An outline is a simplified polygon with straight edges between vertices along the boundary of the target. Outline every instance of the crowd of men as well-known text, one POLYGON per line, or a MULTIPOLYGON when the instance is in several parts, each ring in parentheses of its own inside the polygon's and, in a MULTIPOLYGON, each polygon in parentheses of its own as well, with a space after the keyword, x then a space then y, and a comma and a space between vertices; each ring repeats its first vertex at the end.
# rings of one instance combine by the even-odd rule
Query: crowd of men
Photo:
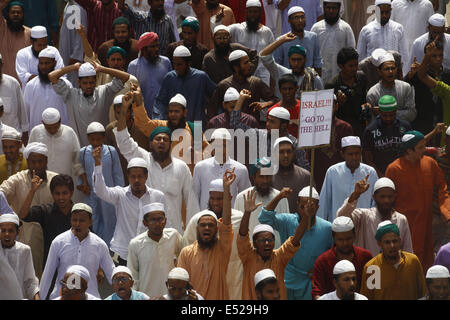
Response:
POLYGON ((113 0, 70 0, 62 1, 0 0, 0 299, 109 300, 444 300, 450 299, 450 43, 443 1, 415 0, 159 0, 137 1, 113 0), (330 144, 312 151, 299 148, 299 123, 302 92, 334 89, 330 144), (362 22, 355 19, 371 5, 375 17, 362 22), (353 13, 352 21, 345 22, 346 10, 353 13))

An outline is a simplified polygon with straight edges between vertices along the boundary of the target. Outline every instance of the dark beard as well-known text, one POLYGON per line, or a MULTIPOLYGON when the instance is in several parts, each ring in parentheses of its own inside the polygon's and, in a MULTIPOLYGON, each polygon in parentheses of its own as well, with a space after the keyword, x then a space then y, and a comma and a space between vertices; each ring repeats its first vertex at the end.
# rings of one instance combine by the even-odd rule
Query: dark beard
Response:
POLYGON ((117 46, 120 47, 125 50, 126 54, 127 53, 130 51, 131 45, 131 40, 129 39, 123 43, 119 43, 115 38, 114 41, 113 46, 117 46))
POLYGON ((152 157, 156 160, 154 161, 161 162, 167 160, 170 156, 170 149, 166 152, 157 152, 153 150, 150 151, 152 155, 152 157))
POLYGON ((231 50, 231 48, 230 44, 228 44, 224 47, 218 46, 216 44, 215 49, 215 51, 216 55, 220 56, 224 56, 228 54, 231 50))
POLYGON ((213 247, 217 242, 218 241, 217 234, 215 236, 211 241, 203 241, 200 236, 199 232, 197 230, 197 240, 200 248, 203 249, 209 249, 213 247))
POLYGON ((334 18, 325 18, 326 23, 330 25, 334 25, 339 19, 340 18, 339 14, 334 18))
MULTIPOLYGON (((40 81, 44 83, 45 84, 49 84, 50 82, 49 77, 48 79, 48 74, 44 75, 39 69, 38 67, 38 70, 40 81)), ((49 71, 49 73, 53 71, 54 69, 53 67, 52 70, 49 71)))
POLYGON ((165 10, 163 9, 154 9, 156 10, 151 10, 151 13, 153 17, 157 20, 161 20, 165 15, 165 10))
POLYGON ((169 121, 167 122, 167 126, 172 132, 177 129, 184 129, 186 126, 186 118, 183 117, 180 121, 177 126, 172 125, 171 121, 169 121))
POLYGON ((145 56, 144 57, 148 62, 152 64, 156 64, 159 61, 160 57, 159 55, 156 56, 152 58, 149 58, 145 56))
POLYGON ((208 9, 208 10, 212 10, 217 8, 219 7, 219 3, 211 3, 207 1, 206 0, 206 5, 208 9))
POLYGON ((15 22, 9 19, 9 17, 6 17, 7 24, 8 28, 11 32, 20 32, 24 30, 23 23, 24 23, 24 19, 21 20, 17 22, 15 22))
POLYGON ((247 25, 247 29, 251 32, 256 32, 258 30, 259 24, 259 19, 254 21, 251 21, 247 19, 246 21, 247 25))
POLYGON ((342 297, 342 300, 355 300, 355 295, 353 292, 353 294, 345 296, 342 297))
POLYGON ((264 197, 270 194, 271 188, 270 186, 268 189, 264 190, 265 189, 261 189, 256 185, 255 184, 255 188, 257 192, 257 193, 263 197, 264 197))

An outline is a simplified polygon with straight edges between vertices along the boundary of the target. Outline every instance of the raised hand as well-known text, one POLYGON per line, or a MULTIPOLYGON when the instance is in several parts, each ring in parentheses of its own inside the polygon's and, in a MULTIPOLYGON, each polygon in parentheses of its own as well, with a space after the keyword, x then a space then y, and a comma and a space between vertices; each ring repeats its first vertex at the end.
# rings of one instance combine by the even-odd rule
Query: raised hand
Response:
POLYGON ((138 86, 134 85, 133 90, 132 89, 133 93, 134 100, 138 106, 143 104, 143 98, 142 91, 140 87, 141 86, 138 86))
POLYGON ((81 23, 77 29, 76 27, 76 31, 81 38, 86 37, 86 32, 84 27, 81 23))
POLYGON ((283 198, 288 198, 290 194, 291 194, 293 190, 291 188, 287 187, 283 187, 278 196, 278 197, 282 199, 283 198))
POLYGON ((226 171, 223 177, 223 183, 224 189, 229 190, 230 187, 233 182, 235 181, 236 177, 235 172, 234 174, 235 168, 231 169, 233 170, 226 170, 226 171))
POLYGON ((254 211, 263 204, 260 201, 257 205, 256 202, 257 193, 255 189, 253 189, 251 190, 247 192, 247 197, 244 193, 244 208, 245 212, 250 212, 250 213, 254 211))
POLYGON ((190 289, 186 292, 188 292, 188 300, 198 300, 198 299, 197 295, 193 289, 190 289))
POLYGON ((246 99, 250 99, 251 97, 251 92, 249 90, 245 89, 244 89, 240 91, 240 94, 239 99, 241 99, 241 98, 245 100, 246 99))
POLYGON ((311 218, 316 214, 317 210, 317 206, 314 202, 313 200, 309 199, 308 200, 303 211, 304 214, 309 218, 311 218))
POLYGON ((410 71, 413 76, 416 73, 420 66, 420 65, 417 61, 415 56, 412 65, 411 63, 410 71))
POLYGON ((294 34, 290 32, 285 34, 282 37, 285 42, 289 42, 292 41, 298 37, 294 34))
MULTIPOLYGON (((126 107, 124 108, 125 110, 132 104, 134 97, 134 95, 132 91, 129 91, 123 96, 122 101, 122 106, 126 107)), ((121 113, 122 115, 122 112, 121 113)), ((125 113, 126 115, 126 112, 125 113)))
POLYGON ((43 182, 43 179, 36 175, 35 170, 33 170, 32 181, 32 189, 35 193, 37 191, 40 186, 43 182))
POLYGON ((355 184, 354 192, 358 194, 359 195, 363 194, 365 192, 369 189, 370 186, 371 185, 367 183, 368 177, 369 179, 369 173, 365 178, 359 181, 355 184))
POLYGON ((446 127, 445 123, 437 123, 435 129, 434 127, 435 134, 439 134, 443 132, 447 129, 447 125, 446 127))
POLYGON ((101 146, 98 146, 100 147, 96 147, 92 152, 92 155, 95 161, 95 165, 97 166, 101 165, 101 146))
POLYGON ((217 23, 222 20, 222 19, 224 16, 224 8, 223 6, 221 10, 216 16, 216 20, 215 22, 217 23))

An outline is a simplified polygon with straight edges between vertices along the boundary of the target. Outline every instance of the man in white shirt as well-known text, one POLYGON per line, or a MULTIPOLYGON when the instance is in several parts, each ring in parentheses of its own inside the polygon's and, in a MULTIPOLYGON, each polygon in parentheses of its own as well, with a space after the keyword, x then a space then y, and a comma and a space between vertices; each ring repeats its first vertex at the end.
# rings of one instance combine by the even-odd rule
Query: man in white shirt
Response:
POLYGON ((171 155, 171 131, 168 127, 164 126, 157 127, 151 132, 149 140, 151 152, 149 152, 139 146, 129 134, 126 123, 126 115, 134 96, 137 105, 141 105, 143 101, 143 96, 137 90, 132 94, 128 94, 124 97, 119 120, 117 127, 113 131, 115 135, 118 147, 123 156, 129 161, 133 158, 137 157, 145 159, 149 173, 147 181, 147 185, 164 193, 167 203, 166 211, 167 223, 167 227, 175 228, 178 232, 183 233, 186 225, 192 216, 199 211, 198 200, 193 187, 192 177, 189 168, 185 162, 171 155), (186 223, 183 222, 181 210, 183 198, 186 204, 186 223))
POLYGON ((58 69, 64 67, 64 64, 61 56, 59 53, 58 49, 52 46, 47 46, 48 42, 47 31, 45 27, 41 26, 36 26, 31 29, 31 36, 32 45, 24 48, 18 51, 16 58, 16 72, 20 80, 23 89, 27 83, 38 75, 38 55, 43 49, 48 48, 54 52, 56 63, 56 68, 58 69))
POLYGON ((357 49, 359 56, 359 62, 370 55, 376 48, 382 48, 386 50, 394 50, 398 52, 402 55, 403 59, 408 59, 407 55, 409 50, 406 46, 405 32, 403 27, 401 24, 390 19, 392 10, 391 5, 391 0, 376 0, 374 5, 378 6, 377 9, 376 19, 364 26, 359 34, 357 49))
POLYGON ((144 216, 142 222, 149 230, 141 234, 131 240, 128 249, 127 267, 131 270, 134 280, 134 284, 133 288, 150 296, 163 295, 167 293, 167 288, 165 283, 170 270, 175 267, 174 262, 178 256, 182 248, 182 237, 180 233, 173 228, 165 228, 167 220, 163 203, 154 202, 143 207, 144 216))
MULTIPOLYGON (((100 267, 110 283, 114 264, 109 254, 107 244, 99 237, 88 230, 92 223, 92 207, 82 203, 77 203, 72 207, 71 214, 71 229, 61 234, 54 239, 51 245, 43 274, 41 279, 40 292, 42 299, 46 298, 50 288, 54 274, 58 273, 54 288, 50 295, 50 299, 54 299, 59 295, 62 285, 61 281, 68 270, 70 266, 78 264, 83 266, 88 270, 90 274, 96 275, 100 267)), ((91 278, 87 280, 88 287, 86 292, 100 299, 97 282, 97 278, 91 278)))
MULTIPOLYGON (((44 48, 39 54, 38 71, 39 75, 28 82, 24 87, 24 98, 29 125, 28 132, 41 123, 42 112, 49 106, 58 110, 60 114, 64 125, 69 125, 66 106, 61 97, 54 91, 49 79, 48 74, 55 69, 56 63, 55 52, 49 48, 44 48)), ((68 86, 71 86, 70 82, 62 77, 62 80, 66 82, 68 86)))
POLYGON ((130 240, 145 231, 146 227, 142 223, 144 214, 143 207, 150 203, 156 202, 165 203, 165 199, 164 195, 161 191, 150 188, 146 184, 149 172, 147 162, 141 158, 134 158, 130 160, 127 167, 127 171, 129 186, 125 187, 118 186, 112 187, 107 187, 102 173, 101 158, 101 147, 98 147, 93 150, 93 157, 95 161, 95 166, 93 176, 94 191, 99 198, 114 205, 116 209, 116 213, 117 221, 113 237, 110 243, 110 249, 116 264, 127 266, 128 248, 130 240))
POLYGON ((237 194, 251 186, 247 168, 241 163, 230 158, 229 153, 233 152, 230 147, 232 136, 226 128, 220 128, 215 130, 211 136, 212 143, 215 148, 215 155, 207 159, 198 162, 194 168, 193 181, 194 179, 194 189, 199 200, 200 210, 204 210, 208 208, 209 192, 209 186, 211 181, 222 177, 226 171, 235 168, 236 181, 231 185, 230 190, 232 196, 231 203, 233 208, 237 194))
POLYGON ((339 73, 339 69, 337 63, 337 55, 340 50, 345 47, 351 47, 355 48, 356 44, 354 34, 349 24, 340 18, 340 10, 343 5, 343 0, 327 0, 323 1, 324 19, 314 24, 311 31, 317 34, 320 44, 320 50, 323 60, 322 75, 321 75, 323 83, 326 83, 339 73))

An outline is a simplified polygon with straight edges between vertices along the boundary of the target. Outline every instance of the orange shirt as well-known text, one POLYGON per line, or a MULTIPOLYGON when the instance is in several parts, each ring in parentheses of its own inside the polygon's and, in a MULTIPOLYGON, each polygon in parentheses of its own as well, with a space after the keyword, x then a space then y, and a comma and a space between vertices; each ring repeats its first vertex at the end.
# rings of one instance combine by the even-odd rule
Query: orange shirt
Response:
POLYGON ((259 271, 268 268, 274 271, 280 287, 280 300, 287 300, 287 295, 284 280, 284 271, 288 263, 300 247, 301 246, 296 247, 292 242, 292 236, 287 239, 278 249, 274 250, 270 259, 265 262, 253 247, 250 241, 248 233, 246 236, 237 235, 237 245, 238 253, 243 265, 243 275, 242 296, 242 300, 257 300, 254 281, 254 276, 259 271))
POLYGON ((226 278, 229 261, 232 248, 233 232, 232 224, 226 225, 218 221, 218 231, 219 235, 217 243, 211 248, 207 249, 200 248, 197 241, 187 247, 183 248, 178 258, 178 262, 177 266, 186 269, 190 276, 190 282, 198 293, 206 300, 229 300, 229 293, 226 278))

